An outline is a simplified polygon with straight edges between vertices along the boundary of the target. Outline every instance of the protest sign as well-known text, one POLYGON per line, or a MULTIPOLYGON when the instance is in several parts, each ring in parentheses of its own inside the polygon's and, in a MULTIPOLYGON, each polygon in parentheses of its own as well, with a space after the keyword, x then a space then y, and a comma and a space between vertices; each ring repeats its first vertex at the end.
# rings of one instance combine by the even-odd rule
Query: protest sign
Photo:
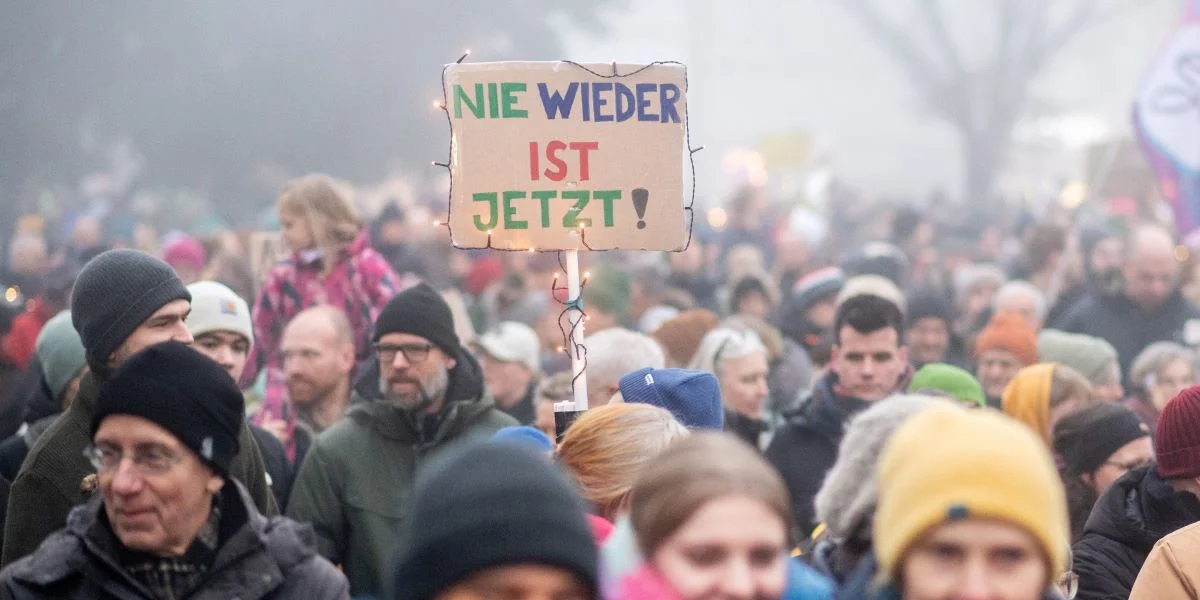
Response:
POLYGON ((679 64, 628 65, 531 62, 450 64, 443 71, 445 106, 452 133, 449 167, 452 175, 449 222, 453 242, 460 248, 559 250, 604 249, 679 250, 687 241, 683 177, 687 111, 685 69, 679 64))

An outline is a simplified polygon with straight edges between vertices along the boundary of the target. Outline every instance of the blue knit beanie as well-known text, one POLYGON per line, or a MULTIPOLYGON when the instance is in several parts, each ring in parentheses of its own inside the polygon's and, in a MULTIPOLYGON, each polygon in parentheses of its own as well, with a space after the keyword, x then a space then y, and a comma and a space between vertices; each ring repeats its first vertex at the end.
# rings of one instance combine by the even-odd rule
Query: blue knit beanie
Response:
POLYGON ((724 420, 718 379, 710 372, 681 369, 656 369, 647 367, 623 376, 619 382, 619 388, 625 403, 643 403, 667 409, 681 424, 691 430, 700 429, 723 430, 724 420))

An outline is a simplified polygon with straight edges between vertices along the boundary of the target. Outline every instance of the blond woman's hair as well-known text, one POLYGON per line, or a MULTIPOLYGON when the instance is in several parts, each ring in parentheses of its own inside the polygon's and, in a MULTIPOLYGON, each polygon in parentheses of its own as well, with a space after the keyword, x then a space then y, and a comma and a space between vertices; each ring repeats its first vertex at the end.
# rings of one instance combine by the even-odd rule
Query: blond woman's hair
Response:
POLYGON ((323 250, 326 258, 323 262, 323 272, 327 276, 337 263, 337 254, 356 239, 363 232, 363 222, 347 199, 338 189, 338 184, 329 176, 322 174, 311 174, 288 182, 277 201, 277 210, 281 215, 286 214, 299 218, 307 225, 317 247, 323 250))
POLYGON ((676 440, 688 435, 688 430, 675 419, 667 410, 646 404, 613 404, 592 409, 583 414, 566 432, 557 452, 558 458, 578 484, 582 495, 594 506, 597 514, 613 521, 624 506, 634 481, 645 465, 654 460, 657 455, 676 440))

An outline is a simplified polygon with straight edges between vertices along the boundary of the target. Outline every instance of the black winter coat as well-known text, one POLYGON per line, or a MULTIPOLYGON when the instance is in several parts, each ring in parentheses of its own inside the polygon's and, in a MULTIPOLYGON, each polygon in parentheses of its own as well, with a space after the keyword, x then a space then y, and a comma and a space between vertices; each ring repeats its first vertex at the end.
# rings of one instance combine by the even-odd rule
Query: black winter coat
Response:
MULTIPOLYGON (((188 598, 198 600, 286 600, 291 599, 336 600, 349 599, 348 583, 342 574, 315 551, 315 536, 310 527, 285 518, 267 518, 257 511, 244 488, 234 480, 228 480, 222 500, 222 529, 227 519, 235 519, 228 535, 223 534, 213 562, 204 581, 188 598)), ((0 574, 0 597, 16 600, 112 598, 127 600, 151 599, 150 593, 120 568, 121 545, 104 518, 102 500, 98 497, 72 512, 66 528, 54 533, 32 554, 6 567, 0 574)))
POLYGON ((1130 389, 1129 373, 1133 360, 1150 344, 1159 341, 1174 341, 1187 344, 1199 341, 1186 339, 1185 332, 1189 321, 1198 320, 1194 326, 1200 326, 1200 310, 1177 291, 1173 294, 1159 311, 1153 314, 1146 313, 1124 294, 1110 296, 1095 294, 1083 297, 1058 323, 1051 323, 1055 328, 1074 333, 1082 333, 1106 339, 1117 351, 1126 389, 1130 389))
POLYGON ((1139 572, 1154 544, 1168 534, 1200 519, 1200 500, 1190 493, 1176 492, 1169 484, 1158 477, 1152 465, 1128 473, 1112 485, 1100 498, 1087 521, 1082 538, 1074 545, 1074 570, 1080 579, 1077 600, 1127 600, 1139 572))
POLYGON ((269 432, 257 426, 247 422, 247 427, 258 446, 261 454, 268 478, 268 484, 275 499, 277 506, 281 513, 286 506, 295 475, 295 470, 288 459, 286 450, 281 441, 269 432))
POLYGON ((811 393, 796 412, 787 416, 785 424, 776 432, 765 453, 767 459, 780 474, 788 488, 792 502, 792 509, 799 539, 808 538, 816 525, 814 499, 831 467, 835 463, 846 423, 852 415, 869 406, 866 402, 853 398, 838 398, 833 391, 837 376, 829 372, 819 380, 811 393))

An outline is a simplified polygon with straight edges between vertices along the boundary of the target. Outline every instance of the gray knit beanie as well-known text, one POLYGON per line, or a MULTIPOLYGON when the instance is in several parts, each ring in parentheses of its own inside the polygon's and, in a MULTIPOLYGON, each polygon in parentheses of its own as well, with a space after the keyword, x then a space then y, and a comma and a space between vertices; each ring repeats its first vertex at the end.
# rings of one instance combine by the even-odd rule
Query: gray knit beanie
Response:
POLYGON ((946 400, 918 394, 892 396, 876 403, 856 416, 849 422, 839 449, 838 458, 826 477, 814 500, 816 517, 834 539, 845 540, 856 534, 863 525, 871 522, 878 498, 875 476, 876 465, 886 443, 897 429, 912 416, 932 406, 951 403, 946 400))
POLYGON ((86 365, 85 352, 78 333, 74 328, 70 311, 63 311, 46 322, 36 340, 36 352, 42 371, 44 380, 52 395, 53 400, 58 401, 67 385, 86 365))
POLYGON ((190 301, 191 297, 181 280, 170 266, 149 254, 129 249, 116 249, 99 254, 85 265, 78 276, 73 293, 71 309, 72 321, 86 350, 89 364, 106 364, 111 355, 144 321, 169 302, 180 299, 190 301))
POLYGON ((1049 329, 1041 332, 1038 337, 1037 344, 1040 361, 1059 363, 1071 367, 1085 376, 1089 382, 1097 383, 1108 373, 1107 369, 1118 360, 1118 353, 1112 345, 1102 338, 1081 334, 1075 334, 1049 329))

